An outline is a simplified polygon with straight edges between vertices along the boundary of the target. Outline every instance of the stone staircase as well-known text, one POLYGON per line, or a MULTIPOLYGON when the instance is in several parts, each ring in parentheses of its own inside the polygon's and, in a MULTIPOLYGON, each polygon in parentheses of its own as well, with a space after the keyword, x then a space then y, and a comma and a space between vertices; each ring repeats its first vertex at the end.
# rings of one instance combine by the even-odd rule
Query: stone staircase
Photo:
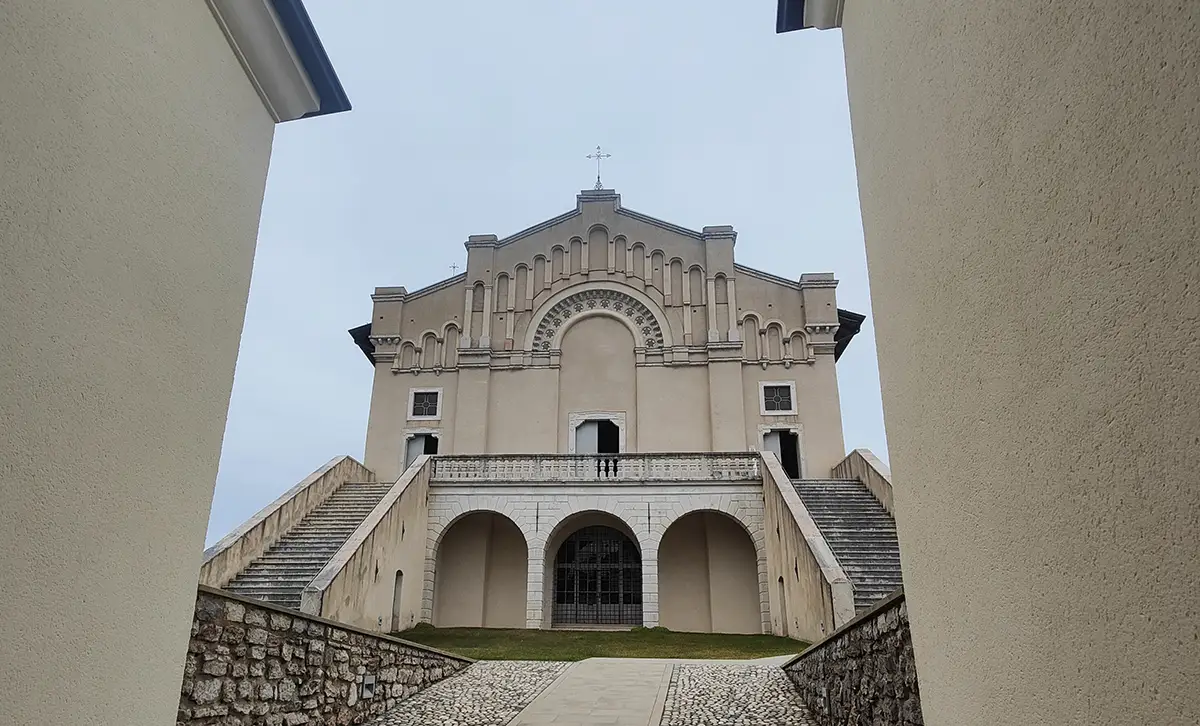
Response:
POLYGON ((224 589, 238 594, 263 600, 286 607, 299 609, 302 591, 316 576, 391 488, 392 483, 350 483, 342 485, 322 503, 233 579, 224 589))
POLYGON ((829 479, 793 480, 794 487, 822 533, 853 587, 856 612, 862 612, 902 585, 899 548, 894 519, 862 483, 857 480, 829 479))

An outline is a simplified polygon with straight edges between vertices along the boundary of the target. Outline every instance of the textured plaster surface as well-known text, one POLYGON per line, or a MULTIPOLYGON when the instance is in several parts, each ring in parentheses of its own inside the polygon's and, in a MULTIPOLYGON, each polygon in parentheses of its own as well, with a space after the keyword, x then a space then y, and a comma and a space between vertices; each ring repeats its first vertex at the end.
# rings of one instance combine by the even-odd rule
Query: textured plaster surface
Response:
POLYGON ((1200 723, 1200 653, 1196 535, 1200 521, 1200 413, 1200 249, 1197 245, 1200 201, 1200 7, 1195 3, 948 3, 927 0, 903 3, 846 3, 844 31, 851 109, 904 571, 925 718, 928 725, 1200 723))
POLYGON ((0 289, 0 486, 6 498, 0 514, 0 723, 166 724, 173 718, 247 292, 274 125, 204 2, 64 1, 11 0, 0 5, 0 95, 5 101, 0 133, 0 242, 4 264, 0 289))

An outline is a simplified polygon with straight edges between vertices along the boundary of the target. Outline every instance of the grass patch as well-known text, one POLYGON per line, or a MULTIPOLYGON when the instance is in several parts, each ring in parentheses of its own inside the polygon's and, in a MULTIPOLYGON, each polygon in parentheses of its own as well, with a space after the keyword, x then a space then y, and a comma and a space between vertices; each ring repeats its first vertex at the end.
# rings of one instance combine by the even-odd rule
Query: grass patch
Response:
POLYGON ((722 659, 748 659, 798 653, 809 645, 805 642, 769 635, 741 635, 675 632, 662 628, 638 628, 622 632, 480 628, 437 628, 423 624, 397 634, 400 638, 481 660, 541 660, 576 661, 593 657, 722 659))

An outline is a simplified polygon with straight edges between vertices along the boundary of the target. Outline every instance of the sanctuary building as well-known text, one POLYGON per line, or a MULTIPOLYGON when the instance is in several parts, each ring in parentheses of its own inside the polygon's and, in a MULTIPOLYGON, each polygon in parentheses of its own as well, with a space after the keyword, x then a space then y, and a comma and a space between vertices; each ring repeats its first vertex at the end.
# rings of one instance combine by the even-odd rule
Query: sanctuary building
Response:
POLYGON ((776 633, 814 641, 901 584, 887 469, 867 451, 845 452, 835 362, 865 318, 837 307, 833 274, 807 274, 791 279, 736 264, 734 228, 714 225, 695 231, 626 208, 612 189, 581 191, 572 210, 509 236, 473 235, 467 239, 465 272, 422 289, 376 287, 372 320, 350 332, 375 371, 364 463, 344 457, 329 463, 207 552, 201 581, 368 628, 398 632, 423 621, 437 626, 552 627, 662 626, 678 631, 776 633))

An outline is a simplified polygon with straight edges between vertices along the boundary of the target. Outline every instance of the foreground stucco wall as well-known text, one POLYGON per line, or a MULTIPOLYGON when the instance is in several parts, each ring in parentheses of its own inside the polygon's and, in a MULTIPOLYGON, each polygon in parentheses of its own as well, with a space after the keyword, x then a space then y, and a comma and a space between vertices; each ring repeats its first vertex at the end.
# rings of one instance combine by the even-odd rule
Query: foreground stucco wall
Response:
POLYGON ((273 131, 273 123, 204 2, 10 0, 0 4, 0 93, 0 233, 4 284, 0 286, 0 333, 4 340, 0 379, 0 580, 0 641, 0 723, 119 723, 134 726, 169 723, 174 713, 248 286, 273 131), (70 688, 70 698, 47 697, 57 684, 70 688))
POLYGON ((183 669, 176 723, 180 726, 260 726, 264 724, 359 724, 395 706, 399 701, 468 666, 469 660, 403 641, 216 590, 202 587, 197 595, 192 633, 183 669), (363 687, 367 679, 374 679, 374 689, 368 694, 363 687))
POLYGON ((1200 413, 1200 229, 1200 125, 1200 6, 1194 3, 950 3, 922 0, 904 3, 847 2, 844 33, 853 129, 905 580, 926 721, 930 724, 1176 724, 1200 722, 1197 528, 1200 521, 1200 413))

